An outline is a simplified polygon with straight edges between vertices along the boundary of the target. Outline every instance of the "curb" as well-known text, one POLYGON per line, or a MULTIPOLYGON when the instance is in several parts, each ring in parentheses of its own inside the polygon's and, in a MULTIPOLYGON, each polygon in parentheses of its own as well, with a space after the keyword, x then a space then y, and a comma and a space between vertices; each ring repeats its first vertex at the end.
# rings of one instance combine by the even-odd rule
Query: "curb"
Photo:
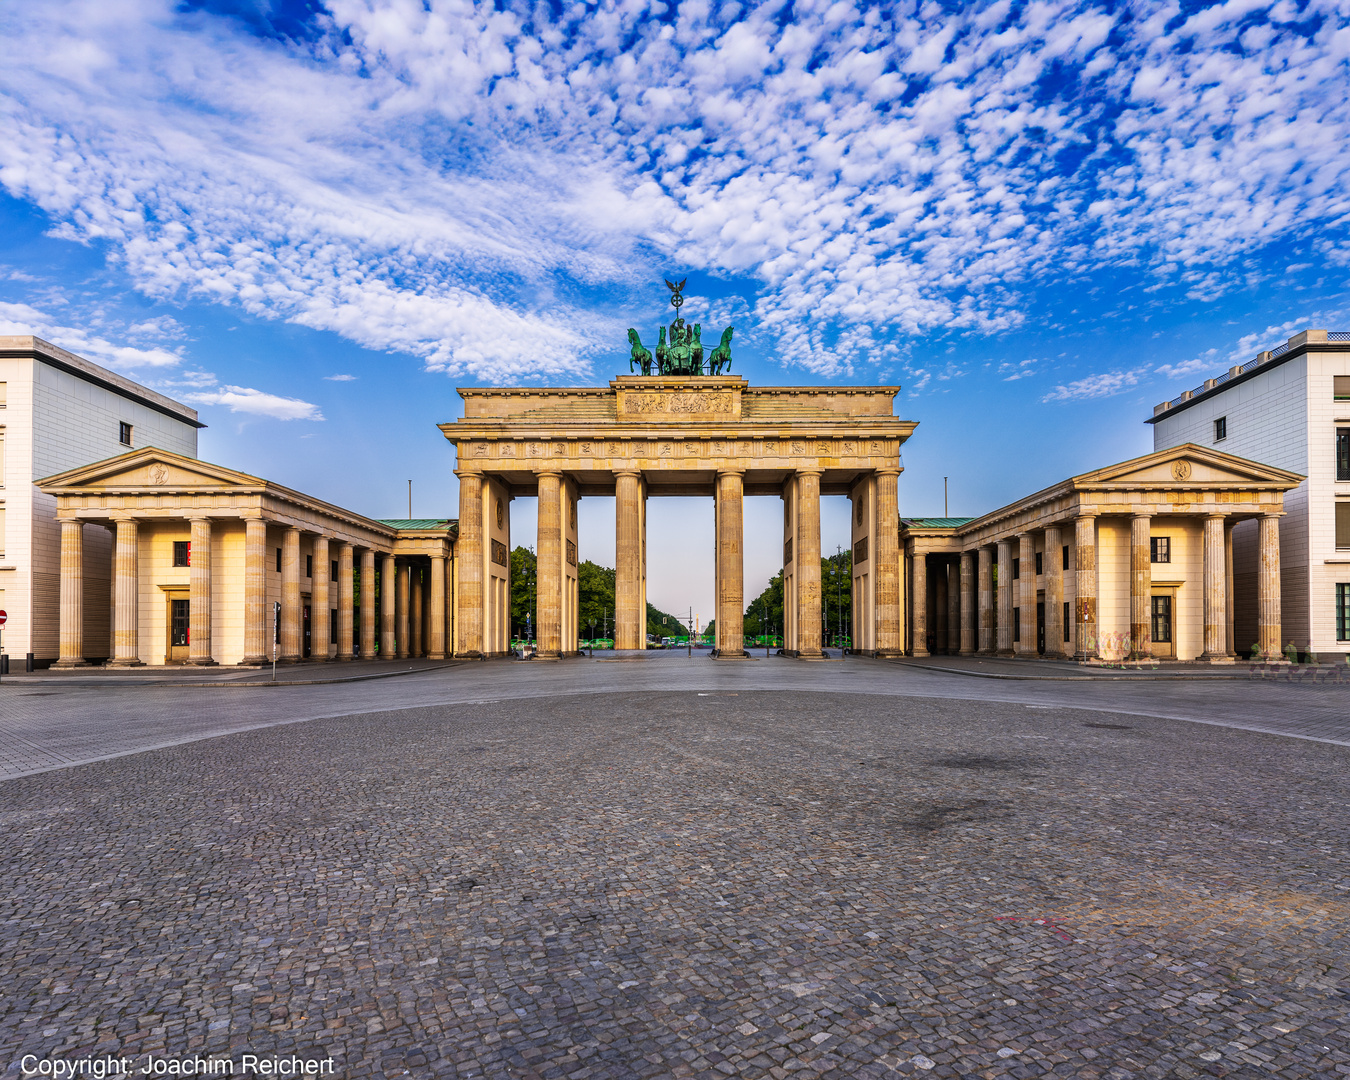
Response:
MULTIPOLYGON (((162 679, 144 681, 129 677, 110 679, 81 680, 79 676, 58 677, 61 685, 85 687, 119 685, 123 686, 228 689, 275 689, 279 688, 353 683, 444 670, 448 668, 462 666, 462 660, 435 666, 364 674, 328 679, 250 682, 236 681, 191 682, 184 680, 162 679)), ((5 686, 20 686, 37 687, 54 685, 45 678, 20 681, 12 679, 0 685, 0 690, 5 686)))

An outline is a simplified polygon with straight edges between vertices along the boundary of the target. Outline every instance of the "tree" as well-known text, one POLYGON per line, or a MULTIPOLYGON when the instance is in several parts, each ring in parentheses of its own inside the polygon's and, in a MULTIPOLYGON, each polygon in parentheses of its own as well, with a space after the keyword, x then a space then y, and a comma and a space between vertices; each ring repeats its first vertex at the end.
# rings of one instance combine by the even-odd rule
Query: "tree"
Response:
POLYGON ((826 642, 835 642, 836 637, 840 635, 847 637, 851 635, 851 601, 852 571, 851 552, 846 550, 822 560, 821 571, 822 609, 826 642))
POLYGON ((716 618, 710 620, 705 628, 701 631, 700 638, 706 641, 715 641, 716 631, 716 618))
POLYGON ((676 616, 656 608, 649 603, 647 607, 647 633, 655 638, 659 642, 661 638, 666 637, 687 636, 688 630, 684 620, 676 616))
POLYGON ((615 610, 615 570, 601 566, 589 560, 584 560, 578 567, 578 635, 587 638, 612 635, 615 610))
POLYGON ((763 634, 782 634, 784 625, 783 614, 783 578, 781 573, 775 574, 764 591, 747 606, 744 618, 744 631, 746 637, 757 637, 763 634))
POLYGON ((512 636, 522 638, 526 636, 527 614, 530 628, 535 628, 537 617, 536 597, 537 585, 537 561, 534 551, 519 545, 511 552, 511 608, 510 615, 512 636))

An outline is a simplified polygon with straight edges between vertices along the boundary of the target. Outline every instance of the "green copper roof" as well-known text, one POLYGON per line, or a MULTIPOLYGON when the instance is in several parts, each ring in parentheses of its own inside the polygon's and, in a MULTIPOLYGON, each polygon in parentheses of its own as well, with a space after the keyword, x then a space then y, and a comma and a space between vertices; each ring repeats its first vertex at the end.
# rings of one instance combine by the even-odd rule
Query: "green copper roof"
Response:
POLYGON ((975 519, 971 517, 931 517, 933 518, 901 519, 901 526, 909 528, 957 528, 975 519))
POLYGON ((409 530, 423 530, 444 529, 456 524, 458 519, 377 519, 381 523, 396 529, 409 530))

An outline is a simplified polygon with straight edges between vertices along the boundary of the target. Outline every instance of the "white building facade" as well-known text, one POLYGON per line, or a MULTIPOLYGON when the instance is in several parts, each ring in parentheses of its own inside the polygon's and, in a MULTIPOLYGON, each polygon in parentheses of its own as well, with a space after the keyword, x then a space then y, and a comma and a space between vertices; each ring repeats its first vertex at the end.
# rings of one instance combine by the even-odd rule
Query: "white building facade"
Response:
MULTIPOLYGON (((59 657, 59 608, 61 531, 56 518, 56 498, 37 489, 35 480, 137 448, 154 446, 188 458, 196 458, 199 423, 196 411, 40 339, 27 336, 0 336, 0 608, 8 614, 0 647, 19 664, 29 652, 40 665, 59 657)), ((112 535, 107 529, 91 529, 85 542, 92 577, 83 619, 88 656, 112 656, 110 602, 112 535)))
MULTIPOLYGON (((1287 343, 1155 407, 1153 424, 1155 451, 1192 443, 1304 475, 1306 479, 1286 495, 1279 530, 1283 635, 1301 651, 1311 650, 1323 659, 1350 652, 1350 332, 1307 330, 1288 339, 1287 343)), ((1247 521, 1233 527, 1232 548, 1238 600, 1234 618, 1236 651, 1244 654, 1257 639, 1257 612, 1248 599, 1259 572, 1256 522, 1247 521)))

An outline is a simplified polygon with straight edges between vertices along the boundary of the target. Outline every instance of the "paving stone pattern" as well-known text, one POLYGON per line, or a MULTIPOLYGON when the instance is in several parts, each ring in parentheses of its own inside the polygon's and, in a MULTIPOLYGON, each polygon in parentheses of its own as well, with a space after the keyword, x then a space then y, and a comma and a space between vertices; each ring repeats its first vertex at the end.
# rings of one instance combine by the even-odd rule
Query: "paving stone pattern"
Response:
POLYGON ((295 1054, 333 1059, 342 1077, 1144 1077, 1320 1078, 1350 1075, 1347 835, 1350 748, 1078 707, 849 694, 691 691, 593 694, 420 707, 260 729, 4 782, 0 959, 0 1057, 16 1076, 19 1056, 295 1054))

